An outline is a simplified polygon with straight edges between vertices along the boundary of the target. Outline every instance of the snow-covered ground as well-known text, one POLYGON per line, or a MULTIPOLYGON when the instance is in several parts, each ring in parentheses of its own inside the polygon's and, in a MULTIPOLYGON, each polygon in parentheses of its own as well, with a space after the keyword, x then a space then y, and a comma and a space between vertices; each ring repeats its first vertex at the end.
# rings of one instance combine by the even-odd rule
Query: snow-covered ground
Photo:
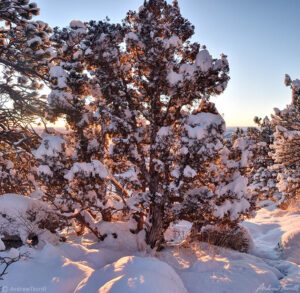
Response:
MULTIPOLYGON (((242 224, 251 231, 255 246, 249 254, 216 247, 203 243, 196 244, 188 248, 176 245, 160 252, 154 257, 145 251, 137 239, 118 239, 117 243, 112 244, 113 239, 108 239, 102 243, 96 243, 90 234, 82 237, 70 237, 67 242, 58 246, 47 244, 41 249, 21 248, 19 252, 28 254, 28 258, 12 264, 8 269, 8 273, 0 283, 3 292, 51 292, 56 293, 81 292, 120 293, 133 292, 152 293, 156 292, 171 293, 216 293, 293 292, 300 292, 300 211, 283 211, 272 208, 265 208, 260 210, 255 218, 242 224)), ((2 256, 10 252, 0 252, 2 256)))

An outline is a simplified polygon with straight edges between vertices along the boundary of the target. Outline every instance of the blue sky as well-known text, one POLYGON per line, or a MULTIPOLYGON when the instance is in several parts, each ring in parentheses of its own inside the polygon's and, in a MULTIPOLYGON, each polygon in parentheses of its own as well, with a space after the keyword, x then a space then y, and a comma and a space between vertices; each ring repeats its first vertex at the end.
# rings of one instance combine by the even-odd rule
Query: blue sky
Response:
MULTIPOLYGON (((220 112, 223 113, 228 126, 244 126, 253 125, 253 116, 263 117, 272 113, 274 107, 282 108, 290 102, 290 89, 285 87, 283 83, 284 74, 289 73, 293 79, 300 78, 300 0, 178 0, 183 15, 195 25, 195 35, 193 39, 202 45, 206 45, 211 54, 217 58, 222 52, 228 56, 231 80, 224 94, 214 99, 220 112)), ((143 0, 36 0, 41 10, 40 19, 47 22, 52 26, 67 26, 72 19, 78 19, 83 21, 104 19, 107 15, 114 22, 119 22, 125 15, 127 11, 131 9, 135 10, 143 4, 143 0)))

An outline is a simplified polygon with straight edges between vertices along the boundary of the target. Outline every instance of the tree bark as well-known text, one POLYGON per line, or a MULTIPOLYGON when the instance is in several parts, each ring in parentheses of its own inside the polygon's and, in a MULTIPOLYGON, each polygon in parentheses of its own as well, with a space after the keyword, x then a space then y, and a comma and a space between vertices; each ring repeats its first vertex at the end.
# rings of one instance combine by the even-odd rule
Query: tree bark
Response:
POLYGON ((157 247, 157 249, 160 245, 163 239, 163 206, 156 204, 152 204, 150 208, 150 218, 151 226, 146 235, 146 241, 148 245, 152 248, 157 247))

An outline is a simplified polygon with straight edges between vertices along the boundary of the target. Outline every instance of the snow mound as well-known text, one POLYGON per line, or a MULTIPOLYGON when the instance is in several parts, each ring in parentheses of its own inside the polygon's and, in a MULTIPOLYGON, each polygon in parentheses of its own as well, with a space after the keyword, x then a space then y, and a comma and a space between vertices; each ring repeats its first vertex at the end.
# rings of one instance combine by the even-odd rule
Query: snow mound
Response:
POLYGON ((19 251, 17 249, 13 248, 11 248, 9 252, 8 257, 12 259, 17 259, 19 256, 19 251))
POLYGON ((79 262, 76 263, 64 257, 60 249, 49 244, 47 244, 42 251, 31 250, 30 257, 29 259, 21 260, 11 265, 8 270, 8 274, 6 275, 2 284, 5 288, 22 288, 24 292, 32 292, 31 288, 35 288, 41 292, 72 293, 83 278, 85 278, 93 272, 92 269, 79 262))
POLYGON ((117 251, 120 250, 124 250, 132 252, 137 251, 143 251, 146 249, 145 236, 145 231, 141 231, 135 235, 129 231, 136 229, 136 224, 134 221, 124 222, 106 222, 104 221, 97 225, 99 231, 107 235, 107 236, 102 243, 102 247, 106 247, 117 251))
POLYGON ((287 232, 282 235, 281 239, 281 243, 282 253, 284 257, 285 258, 300 265, 300 228, 293 230, 287 232))
MULTIPOLYGON (((280 285, 273 287, 277 289, 273 292, 300 292, 300 251, 299 246, 300 238, 299 227, 300 215, 300 211, 282 210, 276 208, 276 204, 262 209, 257 212, 256 217, 243 223, 244 226, 248 227, 253 237, 255 244, 255 248, 251 253, 262 258, 267 263, 272 267, 277 269, 283 274, 283 278, 280 278, 280 285), (286 260, 282 260, 282 258, 286 258, 286 260)), ((265 292, 261 290, 260 292, 265 292)))
POLYGON ((133 256, 128 256, 120 259, 114 263, 106 266, 103 268, 92 273, 92 275, 80 283, 75 292, 77 293, 82 292, 88 293, 92 292, 109 293, 117 293, 121 292, 124 293, 131 292, 154 293, 160 292, 169 293, 188 293, 181 280, 172 267, 165 263, 154 258, 145 258, 133 256))
POLYGON ((0 213, 5 214, 7 214, 11 216, 19 216, 19 214, 23 214, 30 208, 31 208, 34 203, 35 202, 31 199, 27 197, 16 194, 5 194, 1 196, 0 197, 0 213))
POLYGON ((181 274, 181 276, 185 283, 190 293, 194 293, 199 292, 199 288, 203 289, 203 292, 237 292, 252 293, 256 291, 262 283, 268 286, 279 287, 278 279, 268 266, 249 259, 246 257, 235 260, 228 261, 227 259, 221 260, 207 260, 206 262, 200 261, 196 261, 192 267, 188 271, 181 274))
POLYGON ((48 230, 39 228, 39 221, 49 217, 50 208, 47 204, 35 199, 16 194, 5 194, 0 197, 0 230, 1 234, 0 240, 3 239, 0 243, 0 251, 5 249, 1 243, 5 237, 3 238, 4 235, 12 235, 19 236, 24 245, 26 243, 29 235, 31 234, 38 235, 39 240, 42 243, 49 242, 53 244, 58 244, 58 236, 55 234, 49 232, 48 230), (30 216, 27 212, 31 212, 35 214, 35 220, 30 220, 30 216))
POLYGON ((192 223, 187 221, 186 221, 183 220, 176 223, 172 222, 169 226, 164 235, 165 240, 168 242, 179 243, 183 241, 185 241, 184 240, 190 232, 192 227, 192 223))
POLYGON ((254 293, 263 283, 265 287, 279 288, 280 284, 278 279, 283 277, 280 271, 270 266, 259 258, 245 253, 241 253, 233 250, 215 247, 205 243, 200 243, 191 248, 178 248, 173 250, 169 249, 160 252, 160 259, 168 263, 173 267, 181 278, 188 292, 193 293, 207 292, 212 293, 254 293))
POLYGON ((293 212, 286 210, 281 210, 276 208, 276 204, 272 206, 266 207, 259 210, 256 215, 254 219, 249 219, 241 224, 248 228, 253 238, 255 245, 255 250, 251 253, 257 256, 270 259, 279 259, 281 256, 278 249, 282 240, 282 238, 287 239, 290 232, 295 231, 299 229, 300 213, 299 211, 293 212))

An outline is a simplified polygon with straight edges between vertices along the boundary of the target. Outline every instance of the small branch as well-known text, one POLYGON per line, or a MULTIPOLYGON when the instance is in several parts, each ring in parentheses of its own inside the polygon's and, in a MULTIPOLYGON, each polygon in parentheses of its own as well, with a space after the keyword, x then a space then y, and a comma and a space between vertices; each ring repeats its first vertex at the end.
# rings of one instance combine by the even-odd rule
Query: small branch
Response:
POLYGON ((1 272, 0 270, 0 280, 3 280, 4 275, 8 274, 7 273, 7 270, 10 265, 20 260, 21 258, 22 257, 26 255, 24 254, 20 255, 16 258, 4 257, 0 257, 0 266, 1 268, 4 264, 4 268, 1 272))

